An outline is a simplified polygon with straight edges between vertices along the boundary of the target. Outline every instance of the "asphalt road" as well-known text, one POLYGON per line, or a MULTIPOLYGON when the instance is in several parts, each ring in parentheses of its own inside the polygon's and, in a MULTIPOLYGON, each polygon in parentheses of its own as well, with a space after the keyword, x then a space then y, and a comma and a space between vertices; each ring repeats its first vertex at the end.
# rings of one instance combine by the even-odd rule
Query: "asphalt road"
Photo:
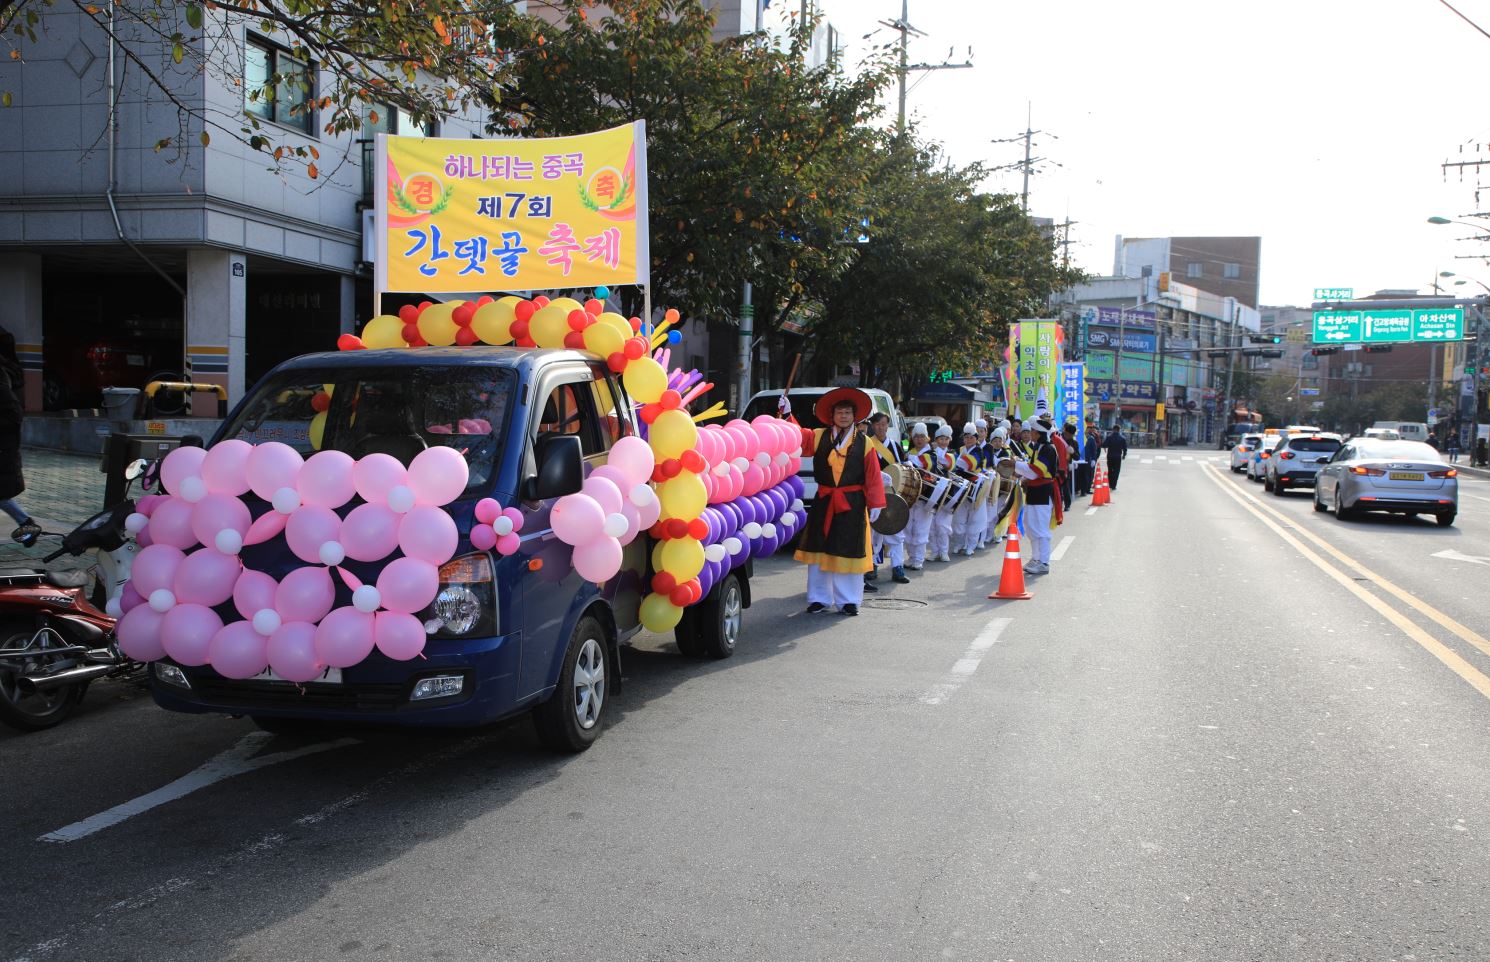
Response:
POLYGON ((0 920, 0 962, 72 960, 818 960, 1389 960, 1490 959, 1487 732, 1490 644, 1484 640, 1490 567, 1436 556, 1441 549, 1490 558, 1490 503, 1465 497, 1455 529, 1388 521, 1341 522, 1312 512, 1306 494, 1278 500, 1228 473, 1209 451, 1131 458, 1114 505, 1089 515, 1083 501, 1057 534, 1054 573, 1032 580, 1033 601, 988 602, 1000 561, 995 553, 930 568, 910 585, 886 590, 858 619, 803 614, 803 573, 785 558, 762 567, 739 653, 726 663, 697 663, 650 635, 625 657, 626 683, 601 742, 578 758, 545 755, 524 722, 460 736, 359 733, 297 739, 258 734, 246 720, 168 715, 128 686, 96 685, 81 713, 54 732, 0 738, 7 894, 0 920))

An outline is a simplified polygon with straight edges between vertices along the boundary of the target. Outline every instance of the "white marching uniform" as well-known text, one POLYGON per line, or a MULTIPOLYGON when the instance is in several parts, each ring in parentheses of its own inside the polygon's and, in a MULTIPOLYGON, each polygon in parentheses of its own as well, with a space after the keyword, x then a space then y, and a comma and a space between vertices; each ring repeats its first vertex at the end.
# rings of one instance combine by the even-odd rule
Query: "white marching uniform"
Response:
MULTIPOLYGON (((940 507, 932 513, 931 528, 927 551, 930 559, 950 560, 950 546, 956 508, 940 507)), ((938 467, 938 474, 945 475, 949 473, 954 458, 950 448, 945 451, 932 448, 932 456, 938 467)))
MULTIPOLYGON (((887 555, 892 568, 904 567, 905 561, 905 535, 910 525, 901 531, 890 535, 883 534, 878 531, 872 531, 872 543, 873 563, 877 566, 885 561, 887 555)), ((888 473, 882 473, 882 479, 886 491, 894 491, 893 483, 888 473)))
MULTIPOLYGON (((918 569, 925 563, 932 520, 932 512, 927 501, 918 498, 910 506, 909 520, 906 528, 903 532, 903 548, 907 564, 914 569, 918 569)), ((929 444, 914 452, 910 460, 914 462, 931 451, 933 447, 929 444)))

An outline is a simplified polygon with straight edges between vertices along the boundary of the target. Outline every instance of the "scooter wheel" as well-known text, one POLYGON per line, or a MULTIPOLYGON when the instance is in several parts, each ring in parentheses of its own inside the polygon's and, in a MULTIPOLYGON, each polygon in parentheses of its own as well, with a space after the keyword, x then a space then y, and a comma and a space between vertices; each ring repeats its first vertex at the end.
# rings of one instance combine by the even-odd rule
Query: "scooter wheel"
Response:
POLYGON ((0 651, 10 652, 35 650, 33 655, 23 659, 9 658, 0 659, 0 722, 23 732, 38 731, 55 726, 67 718, 81 700, 87 687, 86 681, 45 692, 23 692, 18 683, 21 677, 43 669, 67 656, 49 655, 46 649, 58 644, 52 636, 45 634, 39 642, 35 640, 36 630, 29 621, 20 619, 0 621, 0 651))

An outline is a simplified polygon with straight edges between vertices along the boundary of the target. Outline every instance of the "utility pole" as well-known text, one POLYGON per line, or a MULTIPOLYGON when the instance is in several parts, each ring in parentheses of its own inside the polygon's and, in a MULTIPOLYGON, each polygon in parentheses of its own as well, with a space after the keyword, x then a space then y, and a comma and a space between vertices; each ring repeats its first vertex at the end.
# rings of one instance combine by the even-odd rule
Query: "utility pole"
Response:
POLYGON ((972 67, 972 47, 968 48, 967 60, 962 63, 950 63, 953 49, 949 49, 948 60, 940 64, 910 64, 908 58, 908 40, 911 35, 926 36, 923 32, 911 26, 908 21, 908 0, 902 0, 902 7, 899 19, 894 21, 882 20, 880 24, 899 33, 898 96, 897 135, 903 136, 906 128, 907 100, 907 77, 910 72, 926 72, 949 69, 966 69, 972 67))
POLYGON ((1011 138, 995 139, 989 142, 997 144, 1024 142, 1024 160, 992 169, 996 171, 1009 170, 1022 170, 1022 189, 1021 196, 1022 210, 1028 214, 1029 181, 1035 165, 1048 162, 1058 166, 1062 165, 1047 158, 1033 156, 1033 137, 1042 133, 1054 139, 1059 139, 1056 135, 1042 130, 1032 130, 1032 104, 1027 102, 1027 122, 1025 131, 1011 138))

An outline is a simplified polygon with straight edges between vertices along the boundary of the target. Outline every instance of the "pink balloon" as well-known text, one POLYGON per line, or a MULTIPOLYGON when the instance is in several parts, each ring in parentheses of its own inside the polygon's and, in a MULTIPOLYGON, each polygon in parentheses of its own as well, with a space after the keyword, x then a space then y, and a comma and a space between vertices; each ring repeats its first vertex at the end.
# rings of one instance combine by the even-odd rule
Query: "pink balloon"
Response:
POLYGON ((515 533, 510 533, 506 535, 498 537, 495 546, 500 555, 505 557, 516 553, 521 546, 521 539, 519 535, 515 533))
POLYGON ((135 539, 136 545, 140 548, 148 547, 153 544, 148 527, 135 534, 135 539))
POLYGON ((179 494, 182 482, 187 478, 200 475, 207 451, 198 447, 178 447, 167 454, 160 466, 160 479, 166 490, 172 494, 179 494))
POLYGON ((117 624, 116 635, 121 651, 134 660, 144 662, 159 660, 165 653, 161 638, 161 625, 165 616, 142 603, 126 613, 117 624))
POLYGON ((181 549, 190 548, 198 542, 192 528, 193 505, 178 497, 174 497, 166 501, 158 504, 152 514, 148 528, 153 544, 168 545, 181 549))
POLYGON ((640 510, 628 498, 623 504, 621 514, 626 518, 628 526, 626 535, 620 539, 620 543, 624 546, 629 544, 635 539, 642 529, 640 521, 640 510))
POLYGON ((211 639, 208 654, 213 669, 226 678, 243 679, 251 678, 268 668, 267 640, 255 630, 249 621, 235 621, 221 628, 211 639))
POLYGON ((384 655, 395 660, 406 661, 418 656, 424 649, 427 637, 423 625, 414 615, 387 611, 380 611, 375 614, 374 640, 377 647, 384 655))
POLYGON ((238 497, 225 494, 209 494, 194 505, 191 511, 191 526, 194 537, 204 545, 213 546, 217 533, 225 529, 235 530, 239 535, 246 535, 253 520, 248 508, 238 497))
POLYGON ((395 458, 385 453, 375 453, 364 456, 355 463, 353 470, 355 490, 364 501, 374 504, 386 504, 389 492, 393 487, 407 484, 407 469, 395 458))
POLYGON ((716 436, 720 444, 720 461, 726 462, 733 461, 737 454, 737 441, 733 435, 716 425, 712 427, 718 432, 716 436))
POLYGON ((619 570, 622 562, 622 549, 619 541, 613 537, 602 536, 576 547, 573 554, 573 566, 583 579, 593 582, 602 582, 614 577, 619 570))
POLYGON ((385 566, 379 576, 376 585, 380 594, 383 607, 391 611, 414 614, 426 608, 434 599, 439 589, 439 572, 434 564, 415 558, 400 558, 385 566))
POLYGON ((404 515, 398 530, 398 544, 406 556, 439 565, 453 558, 459 539, 459 534, 454 521, 443 508, 421 504, 404 515))
POLYGON ((163 616, 160 629, 161 641, 165 652, 173 661, 186 666, 199 666, 209 663, 209 646, 214 636, 223 626, 221 618, 209 607, 193 603, 179 604, 163 616))
POLYGON ((310 681, 322 675, 323 667, 317 660, 314 643, 316 628, 313 624, 298 621, 284 623, 269 636, 266 645, 266 653, 269 667, 280 677, 288 681, 301 683, 310 681))
POLYGON ((329 613, 316 628, 314 639, 315 652, 318 661, 331 667, 344 668, 357 664, 370 654, 374 645, 374 618, 372 614, 360 611, 352 607, 341 607, 329 613))
POLYGON ((295 621, 318 622, 331 610, 335 594, 335 587, 328 569, 321 567, 305 567, 294 570, 284 577, 276 590, 274 608, 280 615, 283 622, 295 621))
POLYGON ((646 442, 635 436, 628 436, 620 439, 612 447, 608 456, 608 464, 624 472, 631 486, 648 481, 655 467, 655 456, 646 442))
POLYGON ((134 559, 130 568, 130 583, 142 598, 147 598, 155 590, 172 588, 176 572, 186 556, 180 549, 164 544, 157 544, 144 548, 134 559))
POLYGON ((320 564, 320 548, 326 542, 339 540, 342 535, 342 521, 331 508, 319 505, 304 505, 289 516, 285 530, 286 543, 297 558, 311 564, 320 564))
POLYGON ((697 449, 707 464, 711 466, 717 462, 717 453, 715 449, 716 441, 713 431, 706 426, 701 426, 698 433, 697 449))
POLYGON ((483 498, 476 503, 474 510, 475 519, 482 524, 489 525, 501 514, 502 509, 499 502, 491 498, 483 498))
POLYGON ((453 448, 439 446, 428 448, 416 455, 409 467, 407 484, 414 492, 417 504, 437 506, 445 505, 457 499, 464 490, 469 480, 469 470, 463 456, 453 448))
POLYGON ((252 491, 263 500, 270 501, 278 490, 286 487, 295 488, 298 474, 305 462, 301 455, 294 449, 280 442, 267 442, 255 446, 246 463, 245 477, 252 491))
POLYGON ((334 508, 342 506, 356 494, 353 459, 343 452, 329 450, 320 452, 306 460, 296 479, 296 487, 302 499, 302 504, 334 508))
POLYGON ((136 501, 136 511, 149 517, 153 512, 158 504, 166 500, 168 496, 155 494, 143 496, 136 501))
POLYGON ((603 479, 613 483, 618 492, 624 495, 635 486, 627 473, 612 465, 607 464, 594 469, 586 480, 603 479))
POLYGON ((599 477, 592 473, 591 477, 585 480, 582 489, 582 493, 589 496, 599 504, 605 515, 620 513, 623 501, 622 490, 616 483, 603 477, 599 477))
POLYGON ((472 528, 469 534, 469 539, 473 548, 479 551, 489 551, 495 546, 497 537, 491 526, 487 524, 478 524, 472 528))
POLYGON ((180 604, 213 606, 224 603, 231 597, 242 567, 239 558, 234 555, 226 555, 209 548, 202 548, 188 555, 176 570, 171 589, 180 604))
POLYGON ((144 597, 140 594, 132 582, 126 582, 120 596, 120 606, 123 613, 127 613, 145 602, 144 597))
POLYGON ((270 510, 253 521, 243 539, 244 545, 252 545, 264 542, 280 534, 286 526, 288 517, 276 511, 270 510))
POLYGON ((637 507, 639 530, 648 530, 659 520, 661 508, 660 499, 653 498, 644 506, 637 507))
POLYGON ((210 493, 238 497, 248 492, 250 487, 247 475, 247 464, 254 450, 253 445, 239 439, 229 439, 218 443, 208 450, 200 468, 200 473, 210 493))
POLYGON ((275 598, 278 585, 274 578, 263 572, 246 568, 241 573, 234 586, 233 593, 233 600, 236 611, 245 619, 251 619, 258 611, 275 608, 275 598))
POLYGON ((584 544, 602 535, 605 514, 595 500, 584 494, 570 494, 557 499, 550 513, 550 523, 556 537, 566 544, 573 546, 584 544))
POLYGON ((370 562, 382 560, 397 548, 400 517, 382 503, 366 503, 355 508, 341 523, 340 540, 348 558, 358 561, 370 562))
POLYGON ((513 523, 513 532, 521 531, 524 523, 524 515, 522 511, 515 507, 509 507, 502 510, 502 516, 506 517, 513 523))

